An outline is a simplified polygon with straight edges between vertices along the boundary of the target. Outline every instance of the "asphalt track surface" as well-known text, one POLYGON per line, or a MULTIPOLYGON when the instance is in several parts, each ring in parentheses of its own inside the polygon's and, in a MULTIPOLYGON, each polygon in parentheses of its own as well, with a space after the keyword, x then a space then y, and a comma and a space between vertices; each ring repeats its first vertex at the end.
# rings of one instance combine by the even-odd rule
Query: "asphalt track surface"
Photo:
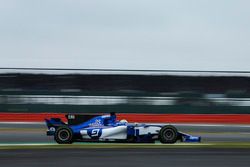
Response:
POLYGON ((174 145, 166 146, 161 144, 141 145, 125 145, 121 144, 118 146, 110 144, 97 145, 93 144, 75 144, 68 146, 54 144, 53 137, 49 137, 45 136, 46 128, 44 124, 18 124, 0 123, 0 166, 17 167, 23 166, 28 167, 60 166, 63 167, 86 166, 90 167, 109 166, 117 166, 122 167, 135 166, 150 167, 155 166, 160 167, 164 166, 187 167, 196 166, 209 167, 213 166, 214 167, 250 167, 250 126, 246 125, 233 126, 229 125, 176 125, 178 130, 203 137, 201 145, 194 145, 190 144, 184 145, 174 145), (206 143, 220 142, 219 146, 206 145, 206 143), (222 145, 225 143, 246 143, 246 145, 237 145, 232 144, 222 145), (11 147, 16 144, 16 146, 11 147))
POLYGON ((49 166, 74 167, 85 166, 89 167, 110 166, 129 167, 127 166, 156 167, 170 166, 179 167, 188 166, 197 167, 237 167, 249 167, 250 159, 249 161, 250 153, 250 149, 219 149, 221 148, 213 149, 200 148, 190 149, 182 148, 174 149, 170 148, 162 149, 144 149, 139 149, 23 149, 5 150, 1 150, 0 155, 0 160, 1 166, 16 167, 24 166, 27 167, 40 167, 49 166))

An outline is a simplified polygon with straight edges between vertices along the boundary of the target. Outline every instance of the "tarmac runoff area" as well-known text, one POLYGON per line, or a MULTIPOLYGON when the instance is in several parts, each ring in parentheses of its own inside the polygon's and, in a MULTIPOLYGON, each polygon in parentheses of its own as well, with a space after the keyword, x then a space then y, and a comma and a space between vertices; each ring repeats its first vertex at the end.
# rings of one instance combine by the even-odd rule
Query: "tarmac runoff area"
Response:
POLYGON ((23 123, 0 123, 0 166, 17 167, 23 166, 27 167, 62 166, 60 167, 88 166, 92 167, 107 166, 116 166, 123 167, 132 166, 155 167, 170 166, 181 167, 185 166, 188 167, 193 166, 212 167, 249 167, 250 161, 250 126, 246 125, 188 125, 182 124, 176 125, 178 130, 195 135, 199 135, 203 138, 201 143, 187 143, 165 144, 158 143, 152 144, 138 144, 106 143, 86 143, 82 142, 69 145, 61 145, 57 144, 53 141, 53 137, 46 136, 46 128, 44 124, 31 123, 27 124, 23 123))
POLYGON ((218 147, 214 148, 208 147, 192 147, 188 148, 178 147, 179 148, 171 147, 151 148, 137 147, 132 148, 130 147, 125 148, 122 144, 120 148, 113 145, 111 149, 109 144, 109 148, 102 147, 94 148, 78 147, 80 145, 70 145, 78 148, 68 147, 68 145, 61 145, 56 148, 51 148, 29 149, 25 148, 0 150, 0 160, 1 166, 16 167, 24 166, 27 167, 42 167, 46 166, 55 167, 61 166, 62 167, 77 167, 81 166, 96 167, 103 166, 136 167, 140 166, 147 167, 161 167, 165 166, 184 167, 182 166, 191 167, 236 167, 249 167, 250 159, 249 161, 250 148, 222 148, 218 147))

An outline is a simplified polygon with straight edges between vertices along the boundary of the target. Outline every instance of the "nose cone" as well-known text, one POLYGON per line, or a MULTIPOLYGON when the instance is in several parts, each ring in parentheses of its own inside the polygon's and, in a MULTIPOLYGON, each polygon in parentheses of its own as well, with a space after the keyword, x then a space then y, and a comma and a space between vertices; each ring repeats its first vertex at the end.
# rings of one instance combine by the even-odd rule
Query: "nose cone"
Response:
POLYGON ((187 139, 183 141, 187 142, 201 142, 201 137, 191 136, 187 136, 186 138, 187 139))
POLYGON ((201 137, 195 137, 193 136, 189 138, 193 141, 191 142, 201 142, 201 137))
POLYGON ((183 140, 181 141, 186 142, 201 142, 201 137, 199 136, 192 136, 192 135, 181 132, 179 132, 179 135, 181 135, 183 140))

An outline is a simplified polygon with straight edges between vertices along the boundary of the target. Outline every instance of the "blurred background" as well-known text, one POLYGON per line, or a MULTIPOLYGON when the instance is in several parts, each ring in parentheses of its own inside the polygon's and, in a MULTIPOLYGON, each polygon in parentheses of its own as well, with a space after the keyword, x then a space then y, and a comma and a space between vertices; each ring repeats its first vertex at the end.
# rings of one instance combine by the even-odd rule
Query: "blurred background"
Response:
POLYGON ((105 113, 109 112, 132 113, 163 113, 168 114, 172 113, 187 114, 250 114, 250 73, 246 72, 191 71, 143 70, 116 70, 62 69, 1 69, 0 80, 0 112, 29 112, 33 113, 46 112, 82 113, 86 112, 105 113))
MULTIPOLYGON (((170 1, 160 0, 156 2, 151 0, 124 1, 108 0, 104 1, 100 0, 87 1, 79 0, 46 0, 40 1, 26 0, 22 1, 16 0, 0 1, 0 110, 1 114, 16 113, 105 113, 113 112, 122 113, 159 114, 208 114, 212 116, 236 114, 229 121, 228 117, 213 118, 213 123, 225 123, 225 119, 230 124, 234 120, 241 118, 237 123, 250 124, 248 118, 250 103, 250 70, 249 66, 250 58, 250 24, 249 20, 250 12, 248 8, 250 2, 243 0, 236 1, 232 0, 201 0, 182 0, 170 1)), ((201 123, 207 123, 211 120, 206 117, 201 123)), ((2 117, 2 121, 7 121, 8 116, 2 117)))
POLYGON ((162 113, 217 113, 240 113, 245 114, 249 112, 249 81, 250 41, 249 2, 245 0, 234 1, 230 0, 201 0, 184 0, 170 1, 160 0, 156 2, 151 0, 124 1, 108 0, 104 1, 100 0, 88 1, 77 0, 71 1, 65 0, 43 1, 23 0, 25 1, 14 0, 6 1, 0 0, 0 100, 0 112, 108 112, 112 111, 121 112, 162 113))

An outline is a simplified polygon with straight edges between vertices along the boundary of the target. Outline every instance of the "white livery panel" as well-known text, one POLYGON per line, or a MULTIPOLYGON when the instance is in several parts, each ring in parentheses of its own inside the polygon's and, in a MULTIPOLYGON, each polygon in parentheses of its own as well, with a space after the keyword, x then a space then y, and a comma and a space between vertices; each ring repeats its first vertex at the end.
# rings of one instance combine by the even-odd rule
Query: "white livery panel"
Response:
POLYGON ((116 127, 109 127, 103 128, 85 129, 80 131, 80 135, 81 134, 83 139, 90 139, 96 137, 101 140, 109 139, 110 140, 114 139, 123 140, 127 139, 127 126, 118 126, 116 127))

